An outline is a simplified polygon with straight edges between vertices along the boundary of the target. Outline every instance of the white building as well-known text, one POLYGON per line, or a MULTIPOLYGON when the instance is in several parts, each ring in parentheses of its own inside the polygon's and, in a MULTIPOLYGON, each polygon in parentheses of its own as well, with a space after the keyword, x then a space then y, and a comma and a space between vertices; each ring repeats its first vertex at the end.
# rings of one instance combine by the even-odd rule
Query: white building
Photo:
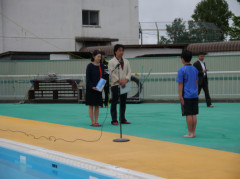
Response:
POLYGON ((129 44, 139 44, 139 15, 138 0, 55 0, 0 0, 0 53, 11 51, 39 52, 76 51, 85 46, 108 45, 112 45, 116 43, 129 44))

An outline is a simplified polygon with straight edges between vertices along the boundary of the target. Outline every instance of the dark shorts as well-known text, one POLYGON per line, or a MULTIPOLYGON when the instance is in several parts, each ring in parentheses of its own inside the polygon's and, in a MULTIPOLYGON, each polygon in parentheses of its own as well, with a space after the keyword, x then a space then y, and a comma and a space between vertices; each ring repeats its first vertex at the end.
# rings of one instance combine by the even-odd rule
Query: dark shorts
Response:
POLYGON ((198 114, 198 98, 184 98, 184 105, 181 105, 182 109, 182 116, 194 115, 198 114))

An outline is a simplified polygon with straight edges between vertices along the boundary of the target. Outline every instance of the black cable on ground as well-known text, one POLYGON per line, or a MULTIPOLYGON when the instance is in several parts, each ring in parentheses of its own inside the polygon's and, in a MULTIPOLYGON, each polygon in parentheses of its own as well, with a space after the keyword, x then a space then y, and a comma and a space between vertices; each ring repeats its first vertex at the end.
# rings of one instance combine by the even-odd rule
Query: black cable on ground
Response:
POLYGON ((1 129, 0 127, 0 131, 7 132, 17 133, 21 133, 27 136, 28 137, 32 137, 37 140, 43 138, 49 141, 53 141, 54 142, 58 141, 62 141, 70 143, 73 143, 77 141, 90 142, 97 142, 102 138, 103 132, 103 128, 106 120, 108 116, 108 107, 107 110, 104 121, 103 121, 100 132, 100 136, 97 139, 93 140, 88 140, 80 138, 77 138, 73 140, 67 140, 63 138, 56 138, 56 136, 48 136, 50 137, 45 136, 41 136, 37 137, 34 135, 33 134, 22 131, 17 131, 9 129, 1 129))

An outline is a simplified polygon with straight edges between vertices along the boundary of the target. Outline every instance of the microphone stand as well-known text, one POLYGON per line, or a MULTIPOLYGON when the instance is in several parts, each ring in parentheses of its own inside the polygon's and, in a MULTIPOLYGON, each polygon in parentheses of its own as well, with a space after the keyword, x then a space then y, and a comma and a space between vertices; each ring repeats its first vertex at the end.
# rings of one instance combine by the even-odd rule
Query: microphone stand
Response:
POLYGON ((119 107, 119 115, 120 131, 120 138, 114 139, 113 138, 113 142, 126 142, 130 141, 130 139, 124 138, 122 138, 122 131, 121 116, 121 99, 120 94, 121 96, 120 91, 120 85, 121 87, 120 82, 120 64, 121 66, 120 62, 115 68, 116 69, 113 69, 111 73, 117 69, 118 67, 118 75, 119 81, 118 88, 118 92, 119 104, 120 102, 119 107))

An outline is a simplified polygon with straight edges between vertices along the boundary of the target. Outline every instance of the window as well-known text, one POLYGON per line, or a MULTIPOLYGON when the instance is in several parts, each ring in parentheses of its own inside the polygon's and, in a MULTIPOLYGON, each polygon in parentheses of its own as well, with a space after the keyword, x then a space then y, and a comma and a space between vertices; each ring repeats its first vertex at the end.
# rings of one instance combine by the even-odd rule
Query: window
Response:
POLYGON ((82 13, 82 17, 83 25, 89 25, 98 26, 99 24, 99 11, 93 11, 83 10, 82 13))

